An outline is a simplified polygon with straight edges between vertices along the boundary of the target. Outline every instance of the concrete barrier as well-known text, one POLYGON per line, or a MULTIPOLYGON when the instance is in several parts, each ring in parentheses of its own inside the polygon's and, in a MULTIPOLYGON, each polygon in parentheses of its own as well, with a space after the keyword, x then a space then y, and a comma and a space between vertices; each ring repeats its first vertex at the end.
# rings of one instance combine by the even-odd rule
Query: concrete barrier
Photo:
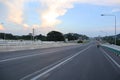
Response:
POLYGON ((17 41, 8 41, 4 42, 1 42, 0 47, 0 52, 13 51, 23 50, 36 49, 44 48, 57 47, 67 46, 74 45, 80 45, 76 43, 72 43, 58 42, 53 42, 43 41, 45 42, 39 41, 34 41, 36 42, 32 41, 21 41, 23 42, 17 41))
POLYGON ((120 46, 113 45, 109 45, 101 44, 102 47, 105 48, 109 49, 111 51, 117 55, 120 55, 120 46), (116 47, 115 48, 115 46, 116 46, 116 47))

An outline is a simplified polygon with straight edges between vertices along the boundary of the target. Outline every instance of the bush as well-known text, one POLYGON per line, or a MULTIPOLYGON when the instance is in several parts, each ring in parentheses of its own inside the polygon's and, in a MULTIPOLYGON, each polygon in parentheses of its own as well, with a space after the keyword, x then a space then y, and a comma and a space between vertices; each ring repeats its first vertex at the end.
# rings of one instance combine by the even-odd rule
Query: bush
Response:
POLYGON ((117 39, 116 44, 120 46, 120 40, 118 40, 117 39))
POLYGON ((80 40, 76 43, 84 43, 82 42, 84 41, 80 40))

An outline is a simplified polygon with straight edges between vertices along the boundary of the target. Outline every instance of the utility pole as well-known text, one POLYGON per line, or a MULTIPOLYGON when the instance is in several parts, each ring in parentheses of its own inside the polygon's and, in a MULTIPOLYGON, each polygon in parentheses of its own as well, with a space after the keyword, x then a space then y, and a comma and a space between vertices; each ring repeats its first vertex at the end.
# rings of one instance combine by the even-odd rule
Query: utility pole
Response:
POLYGON ((33 40, 34 41, 35 29, 33 28, 32 36, 33 40))

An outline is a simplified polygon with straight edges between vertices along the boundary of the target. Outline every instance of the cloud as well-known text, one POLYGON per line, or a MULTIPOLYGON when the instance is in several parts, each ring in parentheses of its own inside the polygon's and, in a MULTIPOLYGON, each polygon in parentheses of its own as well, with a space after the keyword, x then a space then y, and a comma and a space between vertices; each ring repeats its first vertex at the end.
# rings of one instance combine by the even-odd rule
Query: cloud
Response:
POLYGON ((42 22, 41 26, 44 27, 55 27, 56 25, 61 23, 61 21, 57 18, 64 15, 66 14, 64 13, 66 13, 68 9, 73 8, 73 2, 76 0, 42 0, 40 1, 42 5, 42 9, 43 8, 40 14, 40 17, 42 22))
POLYGON ((61 22, 58 18, 61 16, 65 15, 69 8, 70 9, 74 7, 74 3, 85 3, 97 5, 107 5, 108 6, 113 5, 120 4, 120 0, 40 0, 40 1, 42 4, 42 8, 43 8, 40 14, 40 18, 42 22, 41 26, 44 27, 55 27, 56 25, 61 23, 62 21, 61 22))
POLYGON ((120 12, 120 9, 118 8, 112 10, 113 14, 115 12, 120 12))
POLYGON ((0 30, 4 30, 4 28, 2 24, 0 24, 0 30))
POLYGON ((24 6, 23 8, 24 4, 24 0, 5 0, 4 2, 5 4, 8 8, 9 13, 8 14, 8 21, 15 22, 13 23, 21 24, 23 20, 22 14, 23 16, 23 12, 24 6))
MULTIPOLYGON (((0 2, 4 3, 8 8, 9 11, 8 16, 8 20, 15 23, 20 24, 22 23, 24 19, 23 16, 25 14, 24 11, 24 3, 26 2, 30 3, 28 2, 36 2, 36 1, 41 3, 42 5, 42 10, 40 10, 40 18, 42 22, 41 25, 43 27, 55 27, 56 25, 61 23, 62 21, 61 22, 58 18, 61 16, 65 15, 68 10, 69 9, 70 9, 74 7, 74 3, 86 3, 100 5, 113 5, 120 4, 120 0, 1 0, 0 2)), ((115 9, 114 11, 116 11, 115 9)))
POLYGON ((23 24, 22 26, 23 26, 24 31, 31 32, 33 30, 31 29, 39 30, 40 28, 40 26, 36 24, 34 24, 31 26, 27 24, 23 24))
POLYGON ((40 27, 39 25, 35 24, 34 24, 31 26, 27 24, 25 24, 21 25, 25 28, 24 29, 32 28, 31 29, 33 28, 36 29, 40 27))
POLYGON ((92 4, 97 5, 102 5, 106 6, 115 5, 120 5, 120 0, 76 0, 77 2, 84 3, 92 4))
POLYGON ((25 29, 29 29, 27 28, 31 27, 27 24, 23 24, 23 28, 25 29))
POLYGON ((40 26, 36 24, 35 24, 31 26, 33 27, 31 28, 38 29, 40 26))
MULTIPOLYGON (((36 28, 38 27, 48 27, 46 28, 50 27, 52 29, 57 25, 63 22, 60 20, 59 19, 60 16, 64 16, 67 12, 69 9, 74 8, 74 3, 78 3, 80 4, 84 3, 98 5, 108 5, 106 6, 113 5, 120 5, 120 0, 0 0, 0 2, 4 3, 7 6, 8 10, 8 20, 11 22, 19 24, 24 27, 23 28, 23 29, 27 29, 31 27, 33 28, 33 26, 36 26, 36 28), (40 26, 38 25, 34 25, 34 24, 31 26, 28 25, 29 23, 22 22, 24 21, 24 16, 22 15, 26 14, 30 14, 29 13, 25 13, 24 11, 25 7, 24 5, 25 3, 29 3, 30 2, 40 2, 41 6, 40 10, 39 8, 40 14, 39 12, 39 17, 41 21, 40 23, 42 24, 40 26)), ((115 11, 119 11, 117 10, 112 10, 115 11)))

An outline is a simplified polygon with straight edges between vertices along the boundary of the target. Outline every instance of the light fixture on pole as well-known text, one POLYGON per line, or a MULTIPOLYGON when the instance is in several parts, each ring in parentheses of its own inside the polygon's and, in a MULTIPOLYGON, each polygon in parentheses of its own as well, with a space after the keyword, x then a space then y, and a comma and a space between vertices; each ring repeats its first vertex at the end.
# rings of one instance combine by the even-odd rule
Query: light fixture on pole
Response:
POLYGON ((116 32, 116 16, 115 15, 107 14, 101 14, 101 16, 114 16, 115 22, 115 42, 114 42, 116 46, 116 37, 117 39, 116 32))

